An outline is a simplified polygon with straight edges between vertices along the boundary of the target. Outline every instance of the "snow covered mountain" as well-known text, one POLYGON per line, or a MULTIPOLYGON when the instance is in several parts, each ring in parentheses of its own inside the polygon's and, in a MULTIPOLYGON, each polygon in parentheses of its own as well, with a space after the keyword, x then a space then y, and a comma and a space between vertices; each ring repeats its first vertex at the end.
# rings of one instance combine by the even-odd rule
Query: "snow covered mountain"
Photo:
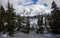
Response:
POLYGON ((18 12, 20 13, 17 13, 22 15, 20 16, 32 16, 40 14, 44 14, 47 13, 45 14, 50 13, 51 10, 50 10, 45 6, 41 4, 32 4, 34 5, 26 6, 22 6, 18 7, 20 8, 18 12))
POLYGON ((47 5, 46 0, 40 0, 42 1, 38 0, 20 0, 16 3, 18 4, 14 4, 14 8, 16 9, 17 14, 21 15, 20 14, 22 15, 20 16, 32 16, 40 14, 45 14, 46 12, 46 14, 51 12, 50 11, 52 10, 48 9, 48 3, 47 5), (43 2, 44 1, 46 2, 43 2))

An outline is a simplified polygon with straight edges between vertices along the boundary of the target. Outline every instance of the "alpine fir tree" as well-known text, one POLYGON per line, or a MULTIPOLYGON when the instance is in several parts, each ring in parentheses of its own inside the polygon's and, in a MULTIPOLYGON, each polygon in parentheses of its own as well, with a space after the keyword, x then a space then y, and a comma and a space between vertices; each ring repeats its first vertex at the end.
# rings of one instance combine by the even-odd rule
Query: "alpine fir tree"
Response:
POLYGON ((16 28, 17 26, 17 31, 20 31, 21 27, 22 23, 21 25, 22 22, 21 17, 20 15, 17 15, 17 23, 16 28))
POLYGON ((26 29, 26 33, 29 33, 30 31, 30 24, 29 15, 27 18, 26 29))
POLYGON ((43 26, 42 28, 43 22, 43 17, 44 16, 40 15, 39 14, 37 23, 39 27, 36 32, 38 34, 39 33, 43 33, 43 26))
POLYGON ((50 27, 51 25, 51 29, 52 33, 59 34, 60 32, 60 16, 59 18, 60 14, 60 11, 55 2, 53 0, 52 5, 52 7, 53 11, 51 13, 52 17, 52 21, 50 27))
POLYGON ((1 4, 0 11, 0 32, 3 31, 4 31, 4 27, 5 19, 5 10, 3 6, 1 4))
POLYGON ((7 18, 7 23, 8 23, 6 27, 7 31, 7 33, 8 31, 10 36, 12 36, 13 33, 14 35, 15 23, 15 19, 16 15, 14 11, 13 5, 8 2, 7 11, 6 11, 8 19, 7 18))

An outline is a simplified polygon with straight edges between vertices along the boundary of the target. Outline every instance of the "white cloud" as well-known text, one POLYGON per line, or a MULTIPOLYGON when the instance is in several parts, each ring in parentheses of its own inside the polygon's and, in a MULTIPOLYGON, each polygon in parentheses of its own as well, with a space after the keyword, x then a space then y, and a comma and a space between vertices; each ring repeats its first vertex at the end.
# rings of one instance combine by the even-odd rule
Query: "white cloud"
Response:
MULTIPOLYGON (((9 0, 9 2, 15 4, 13 5, 17 4, 17 6, 20 2, 22 6, 23 5, 34 3, 30 0, 9 0)), ((8 0, 0 0, 0 4, 5 5, 7 4, 8 0)))
POLYGON ((46 3, 46 0, 38 0, 37 4, 46 3))
MULTIPOLYGON (((5 7, 3 8, 7 8, 8 0, 0 0, 0 6, 1 4, 5 7)), ((9 0, 9 2, 15 5, 17 4, 18 0, 9 0)))
MULTIPOLYGON (((32 14, 31 15, 33 16, 33 13, 34 15, 36 14, 34 12, 41 12, 44 11, 46 9, 46 7, 44 7, 44 5, 41 5, 41 3, 47 3, 49 8, 51 7, 50 3, 51 4, 51 2, 52 0, 38 0, 37 4, 34 4, 29 6, 23 6, 28 4, 34 3, 31 0, 10 0, 10 3, 13 3, 15 9, 17 9, 15 10, 17 13, 21 13, 21 10, 23 13, 24 9, 26 9, 26 11, 31 12, 32 11, 32 14), (31 9, 33 9, 31 10, 31 9), (32 10, 33 10, 33 11, 32 10)), ((2 4, 6 8, 8 0, 0 0, 0 4, 2 4)), ((51 12, 49 10, 45 12, 51 12)))
POLYGON ((30 4, 34 3, 30 0, 20 0, 19 3, 19 4, 24 5, 30 4))
MULTIPOLYGON (((31 0, 10 0, 10 3, 14 3, 12 4, 17 5, 20 3, 24 4, 22 5, 33 3, 31 0)), ((47 3, 48 4, 48 8, 52 7, 51 6, 51 4, 53 0, 38 0, 37 4, 41 3, 39 4, 43 3, 47 3)), ((7 2, 8 0, 0 0, 0 6, 2 3, 5 8, 7 4, 7 2)), ((60 5, 60 0, 54 0, 59 7, 60 5)))
MULTIPOLYGON (((47 3, 48 4, 48 8, 51 9, 51 3, 52 5, 53 0, 43 0, 38 0, 37 4, 47 3)), ((54 0, 54 1, 55 1, 58 7, 60 7, 60 0, 54 0)))

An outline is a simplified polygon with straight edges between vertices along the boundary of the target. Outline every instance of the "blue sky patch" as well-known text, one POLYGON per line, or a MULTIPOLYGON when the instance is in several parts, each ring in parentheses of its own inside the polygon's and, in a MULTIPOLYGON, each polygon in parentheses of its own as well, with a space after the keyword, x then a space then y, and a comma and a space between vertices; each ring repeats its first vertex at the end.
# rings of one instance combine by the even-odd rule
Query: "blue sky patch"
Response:
POLYGON ((30 0, 34 2, 32 3, 35 4, 39 1, 37 0, 30 0))
POLYGON ((46 3, 42 4, 47 7, 49 5, 46 3))
MULTIPOLYGON (((33 3, 23 5, 26 6, 27 6, 35 4, 39 1, 37 0, 31 0, 33 3)), ((49 5, 47 3, 43 3, 41 4, 47 7, 49 5)), ((18 4, 20 5, 23 4, 19 2, 18 4)))

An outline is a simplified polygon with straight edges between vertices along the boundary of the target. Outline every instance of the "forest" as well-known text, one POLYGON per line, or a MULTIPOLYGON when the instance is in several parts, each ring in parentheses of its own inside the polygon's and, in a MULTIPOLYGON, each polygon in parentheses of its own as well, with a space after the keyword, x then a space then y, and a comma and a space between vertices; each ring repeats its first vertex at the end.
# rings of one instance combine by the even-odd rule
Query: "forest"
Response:
POLYGON ((4 6, 1 5, 0 8, 0 32, 3 32, 3 34, 8 33, 8 35, 13 36, 13 34, 17 31, 18 31, 28 34, 32 31, 35 31, 37 35, 38 34, 43 34, 45 32, 43 32, 45 28, 42 26, 45 26, 48 33, 59 34, 60 34, 60 8, 56 6, 58 5, 53 1, 52 4, 51 10, 52 8, 51 14, 38 15, 33 17, 28 17, 30 16, 24 17, 20 16, 22 15, 17 15, 15 11, 14 13, 15 8, 14 10, 13 5, 14 4, 10 4, 8 1, 7 10, 4 9, 4 6), (38 19, 37 24, 38 27, 34 28, 34 26, 30 27, 30 18, 35 18, 36 17, 38 19), (45 23, 43 25, 43 18, 46 18, 44 19, 45 23), (25 23, 27 25, 22 25, 25 23), (49 27, 48 28, 48 26, 49 26, 49 27))

